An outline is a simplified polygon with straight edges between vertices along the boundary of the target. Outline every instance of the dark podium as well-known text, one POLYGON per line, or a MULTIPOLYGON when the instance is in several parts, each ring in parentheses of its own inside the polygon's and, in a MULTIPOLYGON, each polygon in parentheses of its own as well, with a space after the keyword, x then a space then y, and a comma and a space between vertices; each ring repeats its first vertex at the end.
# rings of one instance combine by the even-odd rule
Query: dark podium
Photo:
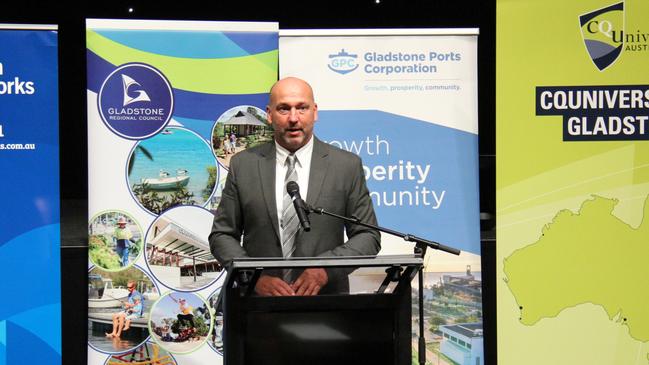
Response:
POLYGON ((412 361, 412 348, 413 340, 411 320, 412 295, 410 282, 424 265, 422 259, 414 255, 357 257, 270 259, 250 259, 233 261, 229 268, 227 278, 221 292, 224 317, 224 365, 231 365, 320 365, 371 364, 410 365, 412 361), (350 277, 350 292, 312 296, 262 297, 256 295, 254 291, 255 284, 261 274, 277 275, 286 270, 299 271, 307 268, 323 268, 345 274, 355 272, 350 277))

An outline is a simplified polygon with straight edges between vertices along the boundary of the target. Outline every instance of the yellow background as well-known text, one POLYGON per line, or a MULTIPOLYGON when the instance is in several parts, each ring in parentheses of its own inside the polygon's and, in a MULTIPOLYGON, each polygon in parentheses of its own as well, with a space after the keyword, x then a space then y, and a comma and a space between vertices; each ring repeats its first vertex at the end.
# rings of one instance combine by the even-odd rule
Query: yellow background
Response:
MULTIPOLYGON (((535 116, 535 87, 541 86, 649 85, 649 51, 634 52, 623 51, 618 60, 604 71, 599 71, 590 58, 584 44, 578 16, 616 3, 607 1, 499 0, 497 4, 497 72, 496 130, 497 186, 497 275, 498 359, 500 365, 542 364, 648 364, 649 344, 630 338, 627 327, 609 319, 602 307, 588 303, 565 309, 555 318, 546 318, 531 326, 520 324, 518 306, 504 279, 503 260, 516 250, 532 244, 539 239, 542 229, 562 209, 577 211, 582 202, 594 194, 620 200, 613 213, 634 228, 641 224, 644 201, 649 193, 649 141, 591 142, 562 142, 562 116, 535 116)), ((625 1, 625 32, 635 34, 637 30, 649 34, 649 0, 625 1)), ((573 270, 578 268, 548 267, 548 270, 573 270)))

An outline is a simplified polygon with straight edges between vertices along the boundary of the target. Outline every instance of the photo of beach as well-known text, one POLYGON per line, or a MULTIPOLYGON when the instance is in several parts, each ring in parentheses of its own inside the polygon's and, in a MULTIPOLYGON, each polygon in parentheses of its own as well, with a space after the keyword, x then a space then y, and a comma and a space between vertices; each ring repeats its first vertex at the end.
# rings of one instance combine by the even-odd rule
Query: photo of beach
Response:
POLYGON ((152 337, 162 348, 172 353, 189 353, 203 345, 212 331, 212 314, 206 302, 196 294, 172 292, 162 297, 157 301, 152 310, 149 325, 152 337))
POLYGON ((145 341, 149 336, 147 322, 152 305, 159 297, 157 288, 147 274, 135 265, 127 269, 117 272, 109 272, 96 267, 90 270, 88 274, 88 341, 90 345, 100 351, 108 353, 121 353, 135 348, 145 341))
POLYGON ((154 214, 158 214, 172 207, 180 205, 193 205, 204 206, 213 194, 218 176, 216 161, 211 149, 207 142, 198 135, 186 129, 177 127, 168 127, 156 135, 148 139, 138 142, 131 152, 127 166, 127 178, 129 189, 136 200, 147 210, 154 214))
POLYGON ((266 120, 266 112, 259 108, 247 105, 241 105, 228 110, 217 119, 212 130, 211 145, 214 154, 217 158, 218 162, 227 169, 232 156, 241 151, 272 140, 273 136, 272 127, 266 120))

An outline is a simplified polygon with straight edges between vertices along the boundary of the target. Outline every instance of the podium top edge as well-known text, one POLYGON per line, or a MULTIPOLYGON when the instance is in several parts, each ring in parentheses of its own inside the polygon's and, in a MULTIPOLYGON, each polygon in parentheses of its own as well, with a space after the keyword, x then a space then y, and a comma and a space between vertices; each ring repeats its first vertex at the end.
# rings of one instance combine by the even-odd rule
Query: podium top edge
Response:
POLYGON ((280 29, 279 33, 280 37, 323 36, 321 37, 332 36, 401 36, 405 35, 414 36, 422 35, 455 36, 475 36, 479 35, 479 28, 408 28, 380 29, 375 29, 280 29))
POLYGON ((414 265, 418 266, 423 265, 423 259, 414 255, 392 255, 390 256, 350 256, 328 257, 305 257, 285 259, 272 257, 262 258, 256 258, 234 259, 230 265, 229 269, 272 268, 288 268, 311 267, 367 267, 405 265, 414 265))
POLYGON ((58 24, 16 24, 4 23, 0 23, 0 29, 5 30, 58 30, 58 24))

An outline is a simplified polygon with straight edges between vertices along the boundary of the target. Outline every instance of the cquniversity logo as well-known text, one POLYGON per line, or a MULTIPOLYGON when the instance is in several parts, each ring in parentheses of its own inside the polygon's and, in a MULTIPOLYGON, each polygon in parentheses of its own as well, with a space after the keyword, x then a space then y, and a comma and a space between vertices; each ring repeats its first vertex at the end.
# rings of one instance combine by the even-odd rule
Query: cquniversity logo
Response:
POLYGON ((140 63, 131 63, 120 66, 106 78, 100 89, 98 97, 98 107, 102 120, 111 131, 124 138, 137 140, 147 138, 161 131, 170 120, 173 110, 173 92, 170 84, 161 72, 149 65, 140 63))
POLYGON ((348 53, 343 49, 338 53, 329 55, 329 62, 328 67, 333 71, 342 74, 346 74, 351 72, 357 69, 359 65, 357 63, 357 55, 348 53))
POLYGON ((582 15, 579 18, 582 36, 589 55, 597 68, 602 71, 614 63, 618 58, 622 51, 624 44, 624 3, 622 2, 582 15))

